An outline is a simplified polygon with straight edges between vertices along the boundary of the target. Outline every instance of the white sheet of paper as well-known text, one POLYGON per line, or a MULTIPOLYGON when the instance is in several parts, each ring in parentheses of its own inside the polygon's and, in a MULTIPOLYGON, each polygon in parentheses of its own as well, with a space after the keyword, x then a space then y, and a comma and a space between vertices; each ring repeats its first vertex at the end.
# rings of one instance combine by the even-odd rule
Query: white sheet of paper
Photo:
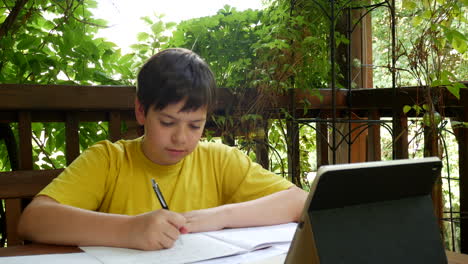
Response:
POLYGON ((200 234, 188 234, 183 236, 183 243, 181 243, 179 239, 173 247, 168 249, 153 251, 145 251, 122 248, 102 247, 81 247, 85 252, 95 257, 105 264, 134 263, 157 264, 173 264, 186 263, 236 254, 246 251, 240 248, 214 239, 200 234))
MULTIPOLYGON (((85 252, 95 257, 105 264, 135 263, 144 264, 155 264, 160 263, 169 264, 190 263, 205 260, 213 260, 217 258, 226 259, 225 257, 248 252, 255 248, 256 249, 264 247, 268 244, 279 242, 289 244, 292 240, 297 223, 288 223, 290 224, 260 227, 229 229, 203 233, 182 235, 173 248, 154 251, 145 251, 123 248, 101 247, 81 247, 85 252)), ((283 253, 285 251, 277 252, 273 254, 283 253)), ((235 260, 231 263, 240 263, 235 260)), ((259 255, 265 252, 260 252, 259 255)))
POLYGON ((205 232, 205 234, 238 246, 249 250, 258 249, 280 243, 290 243, 292 240, 298 223, 287 223, 278 225, 266 226, 243 228, 226 229, 218 231, 205 232))
MULTIPOLYGON (((282 246, 280 247, 273 246, 273 247, 257 250, 242 254, 232 256, 224 257, 208 260, 197 262, 194 263, 198 264, 234 264, 247 263, 252 261, 256 261, 271 257, 276 256, 287 253, 287 249, 283 249, 286 248, 282 246)), ((289 248, 290 243, 286 243, 285 246, 289 248)))
POLYGON ((4 257, 0 257, 0 263, 3 264, 65 264, 63 263, 70 264, 101 264, 101 262, 95 258, 85 253, 68 253, 66 254, 54 254, 36 255, 24 256, 4 257))

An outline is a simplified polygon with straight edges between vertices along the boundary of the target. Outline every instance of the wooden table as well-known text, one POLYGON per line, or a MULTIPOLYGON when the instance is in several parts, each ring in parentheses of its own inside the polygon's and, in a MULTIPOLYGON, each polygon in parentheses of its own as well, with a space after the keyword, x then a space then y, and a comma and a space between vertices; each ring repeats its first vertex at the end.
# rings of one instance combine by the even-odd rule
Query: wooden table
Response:
POLYGON ((76 253, 83 252, 79 247, 75 246, 64 246, 44 244, 39 244, 33 243, 35 244, 30 244, 18 246, 13 246, 4 248, 0 248, 0 257, 11 256, 23 256, 30 255, 51 254, 72 253, 76 253))
POLYGON ((468 255, 464 254, 457 253, 449 251, 446 251, 447 257, 449 264, 464 264, 468 263, 468 255))
MULTIPOLYGON (((11 256, 24 256, 29 255, 52 254, 75 253, 83 252, 79 247, 73 246, 63 246, 43 244, 38 244, 30 244, 19 246, 15 246, 3 248, 0 248, 0 257, 11 256)), ((457 253, 449 251, 446 251, 448 262, 450 264, 468 264, 468 255, 464 254, 457 253)), ((263 261, 259 261, 258 264, 263 263, 284 263, 285 254, 281 256, 276 257, 263 261)))

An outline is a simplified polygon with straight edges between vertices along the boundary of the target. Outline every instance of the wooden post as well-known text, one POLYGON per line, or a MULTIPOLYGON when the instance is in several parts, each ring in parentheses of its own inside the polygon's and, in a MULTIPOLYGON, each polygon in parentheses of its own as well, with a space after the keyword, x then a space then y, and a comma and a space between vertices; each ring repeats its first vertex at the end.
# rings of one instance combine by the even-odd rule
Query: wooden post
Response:
MULTIPOLYGON (((323 165, 327 165, 329 164, 328 153, 329 155, 328 136, 328 123, 326 122, 319 122, 316 126, 316 143, 317 149, 316 147, 317 155, 316 153, 317 159, 317 168, 318 168, 323 165)), ((319 116, 320 119, 325 120, 327 119, 327 115, 324 113, 320 113, 319 116)))
POLYGON ((109 131, 108 135, 110 140, 113 142, 117 141, 117 140, 121 139, 121 116, 119 111, 113 111, 109 113, 109 123, 108 127, 109 131))
MULTIPOLYGON (((404 115, 402 111, 399 111, 395 114, 393 122, 394 126, 393 128, 394 144, 394 159, 406 159, 409 157, 408 150, 408 126, 407 122, 408 122, 406 115, 404 115)), ((403 109, 400 106, 399 109, 403 109)))
POLYGON ((65 155, 66 157, 67 165, 70 165, 75 158, 80 154, 79 139, 79 121, 76 113, 70 112, 69 111, 66 115, 66 122, 65 126, 66 132, 66 151, 65 155))
MULTIPOLYGON (((351 138, 350 153, 350 157, 349 161, 352 163, 359 162, 366 162, 367 153, 366 148, 367 150, 367 142, 368 128, 367 130, 368 125, 365 118, 362 123, 351 123, 351 131, 348 131, 348 125, 345 130, 349 132, 347 133, 351 133, 351 138)), ((357 120, 362 119, 351 112, 351 120, 357 120)))
MULTIPOLYGON (((344 12, 337 26, 337 30, 350 38, 350 43, 347 45, 340 45, 337 49, 337 61, 341 69, 349 70, 349 73, 345 74, 342 80, 344 86, 349 89, 356 88, 373 88, 372 55, 372 25, 371 14, 364 8, 352 10, 347 14, 344 12), (350 63, 356 60, 360 63, 350 63), (354 24, 359 20, 359 24, 354 24)), ((337 125, 336 129, 340 131, 337 135, 336 142, 343 142, 336 148, 336 163, 361 162, 366 161, 367 155, 367 137, 368 131, 362 131, 366 128, 361 128, 364 123, 351 123, 353 124, 342 123, 337 125), (353 142, 350 145, 346 144, 347 139, 353 142)), ((350 112, 350 119, 354 120, 359 119, 364 119, 367 117, 360 117, 350 112)), ((352 108, 352 97, 349 97, 348 105, 352 108)))
MULTIPOLYGON (((380 131, 380 124, 377 124, 373 123, 375 124, 370 124, 368 128, 367 145, 367 161, 380 161, 381 159, 381 145, 380 138, 381 140, 380 131)), ((380 120, 380 115, 378 111, 379 110, 371 110, 368 116, 369 120, 380 120)))
MULTIPOLYGON (((459 181, 460 191, 460 217, 461 215, 460 224, 460 240, 461 238, 460 247, 462 253, 468 253, 468 220, 467 216, 468 208, 468 127, 458 127, 455 134, 457 138, 459 150, 459 175, 460 183, 459 181)), ((468 122, 468 106, 465 106, 463 114, 462 121, 468 122)))
MULTIPOLYGON (((19 170, 33 170, 32 149, 32 140, 31 117, 31 112, 22 111, 18 113, 19 141, 19 170)), ((5 199, 6 224, 7 242, 8 246, 20 245, 24 243, 19 237, 17 230, 18 228, 18 224, 17 220, 20 216, 23 208, 23 204, 21 199, 5 199)))
POLYGON ((19 124, 19 154, 20 152, 19 159, 19 169, 24 170, 29 170, 33 169, 32 150, 32 137, 31 116, 30 112, 21 111, 18 116, 19 124))
POLYGON ((264 116, 261 122, 261 127, 257 128, 256 141, 256 147, 255 154, 256 152, 257 161, 262 167, 268 170, 269 168, 269 157, 268 152, 269 154, 268 145, 268 132, 269 128, 268 119, 264 116))
MULTIPOLYGON (((439 143, 439 138, 438 133, 436 128, 437 124, 433 126, 435 127, 427 126, 424 127, 424 157, 440 157, 439 148, 438 141, 439 143)), ((436 184, 435 182, 432 192, 432 196, 434 212, 438 220, 439 227, 443 230, 443 225, 442 218, 443 218, 442 183, 441 178, 436 184)))
POLYGON ((287 129, 287 141, 288 163, 288 173, 291 178, 291 181, 298 187, 302 188, 301 177, 300 172, 299 137, 299 130, 298 123, 293 120, 286 121, 287 129))
POLYGON ((290 116, 286 118, 287 135, 287 145, 288 167, 288 175, 293 183, 300 188, 302 188, 301 175, 300 160, 299 137, 299 128, 298 123, 296 119, 296 93, 294 89, 290 89, 288 92, 289 101, 289 105, 288 105, 290 116))

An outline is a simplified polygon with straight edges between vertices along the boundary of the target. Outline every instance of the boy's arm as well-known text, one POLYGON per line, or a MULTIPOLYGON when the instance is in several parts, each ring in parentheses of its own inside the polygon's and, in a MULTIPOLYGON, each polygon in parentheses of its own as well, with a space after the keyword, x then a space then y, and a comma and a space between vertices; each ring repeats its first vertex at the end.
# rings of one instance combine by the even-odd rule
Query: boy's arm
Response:
POLYGON ((47 196, 38 196, 26 207, 21 217, 18 230, 21 236, 28 240, 43 243, 85 246, 107 246, 133 248, 145 250, 153 250, 171 247, 180 234, 179 229, 183 229, 185 218, 179 214, 165 210, 159 210, 135 216, 101 213, 61 204, 47 196))
POLYGON ((305 191, 295 186, 293 186, 288 189, 254 200, 245 202, 225 205, 218 207, 193 211, 187 212, 183 214, 187 221, 186 226, 189 232, 199 232, 217 230, 225 228, 230 228, 256 226, 280 224, 299 220, 301 214, 308 195, 305 191))

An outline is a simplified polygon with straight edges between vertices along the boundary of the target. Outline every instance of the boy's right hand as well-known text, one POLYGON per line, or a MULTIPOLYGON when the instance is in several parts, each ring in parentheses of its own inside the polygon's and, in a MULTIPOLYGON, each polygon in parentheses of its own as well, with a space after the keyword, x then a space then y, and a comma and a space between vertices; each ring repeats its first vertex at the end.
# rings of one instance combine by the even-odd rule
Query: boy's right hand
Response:
POLYGON ((129 238, 130 245, 134 248, 145 250, 158 250, 172 247, 179 236, 185 229, 186 219, 181 214, 163 209, 154 211, 134 216, 130 221, 129 238))

